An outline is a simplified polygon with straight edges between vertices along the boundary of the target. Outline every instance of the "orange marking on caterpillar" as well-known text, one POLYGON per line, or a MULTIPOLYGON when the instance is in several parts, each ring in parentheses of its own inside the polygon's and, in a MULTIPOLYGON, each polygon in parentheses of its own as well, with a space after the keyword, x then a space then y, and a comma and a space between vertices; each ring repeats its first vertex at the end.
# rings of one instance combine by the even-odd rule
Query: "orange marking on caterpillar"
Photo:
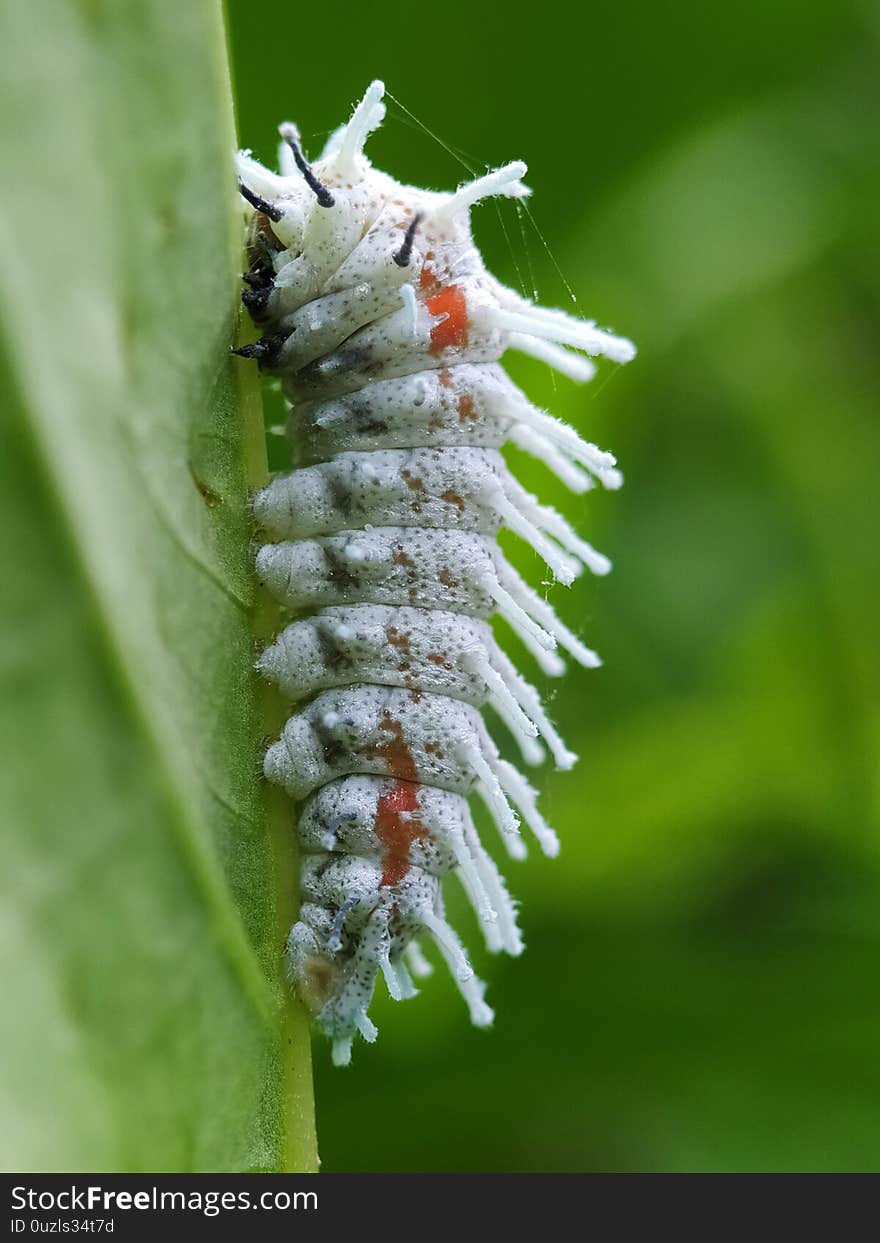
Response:
POLYGON ((400 883, 406 875, 409 868, 409 853, 413 841, 429 836, 418 818, 419 800, 419 786, 411 782, 398 780, 377 802, 375 825, 376 834, 383 846, 381 886, 392 886, 400 883))
POLYGON ((419 281, 420 289, 424 294, 438 287, 438 282, 436 270, 433 263, 435 257, 433 251, 429 251, 425 256, 425 260, 420 272, 419 281))
POLYGON ((366 754, 374 758, 380 758, 387 761, 390 774, 398 779, 411 782, 418 781, 418 772, 410 749, 403 737, 403 727, 400 721, 393 719, 386 711, 379 722, 379 729, 389 737, 366 748, 366 754))
POLYGON ((475 409, 474 399, 472 395, 465 393, 458 398, 457 406, 460 422, 472 421, 476 421, 478 416, 475 409))
POLYGON ((426 305, 431 315, 445 317, 431 328, 431 338, 430 353, 439 355, 444 349, 468 347, 469 329, 466 297, 459 286, 453 285, 442 290, 427 301, 426 305))
POLYGON ((465 509, 465 502, 461 495, 453 489, 446 489, 441 495, 440 499, 453 506, 458 509, 459 513, 464 513, 465 509))

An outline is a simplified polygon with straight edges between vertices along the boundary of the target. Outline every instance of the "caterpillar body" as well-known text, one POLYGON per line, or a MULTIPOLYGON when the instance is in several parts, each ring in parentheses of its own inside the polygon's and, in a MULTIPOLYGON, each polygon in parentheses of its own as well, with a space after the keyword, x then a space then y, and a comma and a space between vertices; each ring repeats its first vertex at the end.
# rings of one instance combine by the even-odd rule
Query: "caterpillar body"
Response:
POLYGON ((562 673, 561 649, 587 668, 600 660, 504 559, 494 539, 502 525, 530 543, 558 581, 568 584, 585 568, 604 575, 611 563, 512 478, 500 450, 508 442, 539 458, 575 492, 621 485, 614 458, 531 404, 498 364, 506 349, 523 350, 579 382, 592 378, 595 354, 625 363, 636 353, 631 343, 561 311, 540 309, 490 277, 470 234, 469 208, 490 195, 523 198, 525 165, 514 162, 445 194, 403 186, 370 166, 363 144, 384 117, 383 85, 376 81, 313 166, 305 158, 295 125, 282 124, 278 175, 242 153, 238 157, 239 188, 248 208, 245 305, 264 335, 236 351, 279 379, 291 406, 289 429, 298 469, 275 478, 254 500, 255 517, 268 538, 255 557, 259 579, 294 617, 258 659, 258 667, 297 708, 265 756, 264 774, 302 804, 297 833, 302 853, 301 912, 286 945, 290 978, 331 1043, 336 1064, 349 1062, 353 1037, 376 1038, 368 1009, 380 973, 395 1000, 415 995, 414 980, 431 971, 418 940, 430 937, 453 974, 475 1024, 486 1027, 494 1018, 462 943, 443 915, 442 878, 455 871, 476 913, 490 952, 521 953, 515 905, 470 816, 469 796, 482 800, 513 859, 525 856, 522 820, 548 856, 558 852, 558 839, 537 808, 536 792, 516 767, 501 756, 480 715, 489 707, 511 733, 526 764, 539 763, 546 747, 560 769, 575 762, 530 686, 494 639, 489 619, 500 615, 547 674, 562 673))

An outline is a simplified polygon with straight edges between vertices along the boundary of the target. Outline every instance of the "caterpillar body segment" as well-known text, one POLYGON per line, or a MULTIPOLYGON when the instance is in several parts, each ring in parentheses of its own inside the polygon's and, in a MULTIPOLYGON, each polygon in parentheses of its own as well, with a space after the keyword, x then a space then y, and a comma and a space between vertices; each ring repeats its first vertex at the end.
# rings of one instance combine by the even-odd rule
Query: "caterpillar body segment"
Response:
MULTIPOLYGON (((363 684, 320 693, 305 709, 290 718, 279 741, 268 748, 263 766, 267 778, 283 786, 294 800, 301 800, 318 787, 348 772, 396 776, 466 795, 475 792, 483 799, 503 835, 519 837, 519 818, 509 800, 523 804, 525 819, 533 827, 539 823, 531 809, 531 796, 521 799, 527 788, 511 780, 510 766, 505 766, 476 709, 449 696, 363 684)), ((556 838, 540 827, 535 830, 547 853, 556 854, 556 838)), ((508 842, 508 849, 519 856, 524 852, 520 842, 508 842)))
POLYGON ((337 535, 262 545, 255 561, 260 582, 289 609, 317 609, 329 605, 369 602, 390 605, 405 602, 417 607, 442 608, 484 619, 496 614, 504 618, 532 652, 545 672, 558 675, 563 667, 555 649, 561 644, 584 667, 596 667, 599 658, 563 625, 551 607, 527 586, 490 539, 480 534, 442 528, 377 528, 342 532, 337 535))
POLYGON ((578 537, 558 512, 540 504, 513 479, 498 451, 453 445, 442 450, 425 448, 342 453, 327 461, 277 477, 255 500, 255 515, 269 534, 283 538, 302 539, 369 524, 379 527, 407 526, 467 530, 493 536, 503 524, 533 544, 557 579, 569 585, 586 564, 597 573, 606 573, 611 563, 578 537))
MULTIPOLYGON (((297 401, 288 421, 288 432, 297 460, 304 465, 324 461, 346 451, 417 447, 470 446, 497 448, 511 442, 541 460, 575 492, 587 490, 595 480, 609 488, 619 487, 621 480, 613 455, 583 440, 576 431, 530 404, 498 364, 462 363, 456 366, 367 383, 358 392, 320 400, 297 401)), ((291 400, 296 400, 296 388, 282 379, 282 388, 291 400)))
POLYGON ((465 701, 475 707, 491 706, 508 726, 528 763, 540 763, 544 753, 536 737, 542 735, 560 767, 569 767, 573 760, 541 707, 536 690, 522 679, 495 641, 490 627, 480 620, 438 609, 393 608, 377 604, 324 609, 315 615, 290 624, 261 655, 256 665, 290 700, 300 700, 331 687, 368 683, 433 692, 465 701))
POLYGON ((504 722, 529 765, 542 760, 545 746, 559 768, 575 763, 538 697, 497 644, 488 620, 502 617, 544 672, 556 676, 564 670, 560 649, 588 668, 600 660, 502 556, 495 539, 502 526, 530 544, 556 580, 568 585, 582 570, 607 574, 611 562, 514 480, 499 450, 507 443, 539 458, 575 492, 622 483, 615 459, 531 403, 499 365, 508 348, 531 354, 580 383, 592 377, 597 355, 625 363, 635 354, 631 343, 575 316, 534 306, 489 276, 470 233, 470 208, 489 196, 524 197, 525 164, 514 161, 446 194, 403 186, 371 166, 362 148, 385 114, 382 83, 375 82, 315 163, 309 163, 294 124, 280 126, 279 174, 264 168, 244 152, 237 158, 240 188, 248 213, 248 268, 243 301, 263 336, 236 351, 279 379, 292 408, 287 429, 298 469, 276 477, 254 499, 254 513, 266 540, 256 554, 257 577, 292 615, 256 664, 292 703, 292 716, 266 754, 263 771, 301 805, 298 832, 303 858, 300 916, 286 947, 291 981, 331 1041, 336 1064, 348 1063, 354 1038, 376 1039, 368 1008, 379 977, 395 1000, 410 998, 430 969, 418 941, 431 941, 454 977, 475 1025, 488 1026, 493 1017, 466 951, 444 916, 443 884, 451 873, 460 879, 491 952, 521 953, 515 906, 470 817, 469 796, 483 801, 511 857, 523 858, 529 834, 549 856, 559 851, 556 836, 541 814, 533 786, 500 754, 481 717, 487 706, 504 722))

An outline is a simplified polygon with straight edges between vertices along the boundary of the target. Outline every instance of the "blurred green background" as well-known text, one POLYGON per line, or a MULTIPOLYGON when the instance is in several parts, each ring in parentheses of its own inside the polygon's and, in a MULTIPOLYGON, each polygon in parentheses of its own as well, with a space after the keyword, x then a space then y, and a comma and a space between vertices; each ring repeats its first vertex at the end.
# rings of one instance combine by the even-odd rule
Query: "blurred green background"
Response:
MULTIPOLYGON (((510 367, 537 400, 618 455, 627 479, 622 493, 569 499, 540 466, 516 460, 520 478, 564 509, 617 564, 610 580, 581 582, 557 605, 606 659, 601 672, 573 671, 552 695, 553 712, 582 761, 572 774, 537 773, 543 805, 564 841, 561 859, 505 866, 521 908, 528 952, 517 962, 479 960, 498 1016, 492 1035, 472 1031, 451 984, 439 971, 412 1005, 377 1004, 380 1042, 341 1073, 316 1045, 319 1140, 325 1170, 875 1170, 880 1168, 880 828, 877 815, 878 393, 878 13, 875 5, 811 0, 569 6, 386 3, 379 7, 230 2, 230 37, 241 143, 271 158, 279 119, 296 118, 313 153, 375 75, 424 124, 478 167, 521 156, 528 160, 533 213, 582 311, 636 339, 641 355, 624 371, 607 364, 584 390, 514 358, 510 367)), ((497 275, 567 306, 566 287, 538 234, 508 205, 475 214, 476 235, 497 275)), ((369 154, 404 181, 449 188, 467 175, 451 156, 394 105, 369 154)), ((474 921, 455 900, 456 922, 476 949, 474 921)), ((535 582, 539 565, 507 545, 535 582)))

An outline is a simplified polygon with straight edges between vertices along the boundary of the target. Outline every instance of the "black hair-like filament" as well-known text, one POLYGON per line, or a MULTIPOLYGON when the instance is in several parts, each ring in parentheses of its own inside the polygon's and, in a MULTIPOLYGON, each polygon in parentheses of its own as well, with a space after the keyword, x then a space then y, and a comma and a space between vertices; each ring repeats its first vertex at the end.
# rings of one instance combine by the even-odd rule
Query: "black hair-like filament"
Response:
POLYGON ((246 186, 240 178, 238 184, 239 193, 258 211, 265 215, 274 222, 280 221, 283 216, 283 211, 260 196, 246 186))
POLYGON ((282 124, 279 128, 279 133, 292 152, 296 164, 308 186, 314 192, 319 206, 327 208, 334 206, 335 200, 329 190, 315 175, 304 155, 300 146, 298 133, 291 124, 282 124))
POLYGON ((413 217, 406 231, 403 242, 399 250, 392 255, 394 263, 403 268, 408 266, 410 262, 414 243, 415 233, 422 218, 422 214, 417 212, 413 217))

